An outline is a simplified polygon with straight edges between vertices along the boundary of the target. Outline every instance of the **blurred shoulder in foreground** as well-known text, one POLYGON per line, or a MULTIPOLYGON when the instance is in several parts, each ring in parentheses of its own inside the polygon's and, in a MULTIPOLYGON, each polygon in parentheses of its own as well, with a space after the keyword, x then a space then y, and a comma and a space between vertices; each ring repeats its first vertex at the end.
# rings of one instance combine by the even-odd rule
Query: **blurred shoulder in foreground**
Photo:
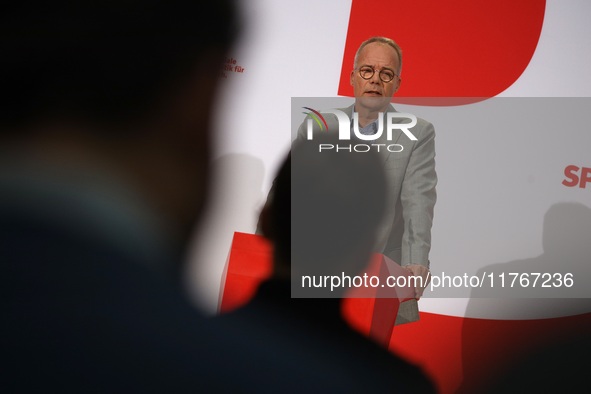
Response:
POLYGON ((303 385, 309 390, 331 390, 335 392, 369 392, 436 393, 434 384, 421 368, 408 362, 351 328, 341 315, 341 300, 346 289, 307 289, 297 298, 292 298, 294 288, 298 288, 300 276, 355 275, 366 267, 372 254, 377 229, 386 203, 383 166, 378 156, 368 152, 326 151, 319 149, 319 144, 335 143, 334 136, 326 135, 293 146, 277 174, 272 199, 268 201, 261 215, 262 234, 273 244, 273 277, 261 284, 253 300, 247 305, 216 317, 220 325, 237 325, 251 332, 254 339, 261 344, 261 352, 276 365, 289 365, 292 372, 285 380, 284 388, 289 391, 293 384, 303 385))
POLYGON ((240 19, 233 0, 202 2, 137 0, 71 2, 70 0, 17 2, 4 5, 0 14, 1 85, 0 124, 0 306, 3 312, 0 347, 3 369, 0 384, 4 392, 100 392, 185 393, 222 391, 251 392, 250 373, 236 346, 236 338, 208 327, 184 294, 179 279, 185 246, 205 207, 209 181, 211 119, 219 82, 219 70, 240 29, 240 19), (199 22, 205 15, 209 23, 199 22))

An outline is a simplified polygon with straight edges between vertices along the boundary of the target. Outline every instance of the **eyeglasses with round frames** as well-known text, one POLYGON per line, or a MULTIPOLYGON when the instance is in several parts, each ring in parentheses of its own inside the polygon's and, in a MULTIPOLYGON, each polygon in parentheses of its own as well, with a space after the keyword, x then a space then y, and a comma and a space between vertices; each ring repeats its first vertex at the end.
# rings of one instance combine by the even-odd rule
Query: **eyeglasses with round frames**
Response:
MULTIPOLYGON (((381 81, 387 83, 392 81, 397 76, 392 70, 388 69, 381 69, 378 74, 381 81)), ((377 70, 372 67, 368 66, 363 66, 358 69, 359 74, 363 79, 368 80, 372 78, 377 70)))

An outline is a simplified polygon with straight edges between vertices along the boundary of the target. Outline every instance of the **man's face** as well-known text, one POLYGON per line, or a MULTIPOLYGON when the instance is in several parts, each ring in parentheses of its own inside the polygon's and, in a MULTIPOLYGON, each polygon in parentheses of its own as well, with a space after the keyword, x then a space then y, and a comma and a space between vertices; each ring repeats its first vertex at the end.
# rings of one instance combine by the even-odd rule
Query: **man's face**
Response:
POLYGON ((399 87, 400 83, 400 78, 398 77, 399 67, 399 59, 395 49, 386 44, 374 42, 367 45, 360 52, 356 69, 351 71, 350 82, 353 88, 356 99, 356 110, 358 111, 363 108, 373 111, 383 111, 390 102, 392 97, 399 87), (366 80, 359 75, 359 69, 365 66, 369 66, 375 70, 374 75, 370 78, 366 80), (383 70, 388 70, 397 75, 389 82, 385 82, 381 80, 379 74, 383 70))

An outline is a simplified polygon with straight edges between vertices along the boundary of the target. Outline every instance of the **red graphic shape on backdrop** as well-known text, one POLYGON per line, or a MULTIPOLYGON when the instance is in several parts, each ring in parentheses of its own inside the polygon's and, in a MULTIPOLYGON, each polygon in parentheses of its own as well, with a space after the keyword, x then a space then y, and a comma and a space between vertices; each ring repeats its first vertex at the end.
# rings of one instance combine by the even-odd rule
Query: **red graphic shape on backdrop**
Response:
MULTIPOLYGON (((403 101, 398 98, 419 97, 456 97, 485 98, 494 97, 512 85, 521 75, 529 63, 537 46, 544 18, 546 0, 501 0, 489 1, 455 0, 427 1, 407 0, 353 0, 351 10, 338 93, 342 96, 353 97, 353 90, 350 84, 350 77, 356 48, 367 38, 378 35, 392 38, 402 47, 403 56, 402 84, 393 101, 403 101)), ((426 105, 439 105, 432 101, 426 105)))

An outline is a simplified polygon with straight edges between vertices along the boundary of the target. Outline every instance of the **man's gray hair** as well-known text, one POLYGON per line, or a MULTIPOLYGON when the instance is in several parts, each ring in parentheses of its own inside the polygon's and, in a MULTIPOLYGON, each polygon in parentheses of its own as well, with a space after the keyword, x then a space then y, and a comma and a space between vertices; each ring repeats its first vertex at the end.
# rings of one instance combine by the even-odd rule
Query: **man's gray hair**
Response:
POLYGON ((359 47, 355 55, 354 62, 354 68, 357 69, 359 55, 362 49, 367 45, 371 43, 376 43, 374 42, 385 44, 390 46, 396 51, 399 61, 398 74, 399 78, 401 73, 402 67, 402 51, 399 45, 393 40, 387 37, 379 36, 374 36, 364 41, 359 47))

